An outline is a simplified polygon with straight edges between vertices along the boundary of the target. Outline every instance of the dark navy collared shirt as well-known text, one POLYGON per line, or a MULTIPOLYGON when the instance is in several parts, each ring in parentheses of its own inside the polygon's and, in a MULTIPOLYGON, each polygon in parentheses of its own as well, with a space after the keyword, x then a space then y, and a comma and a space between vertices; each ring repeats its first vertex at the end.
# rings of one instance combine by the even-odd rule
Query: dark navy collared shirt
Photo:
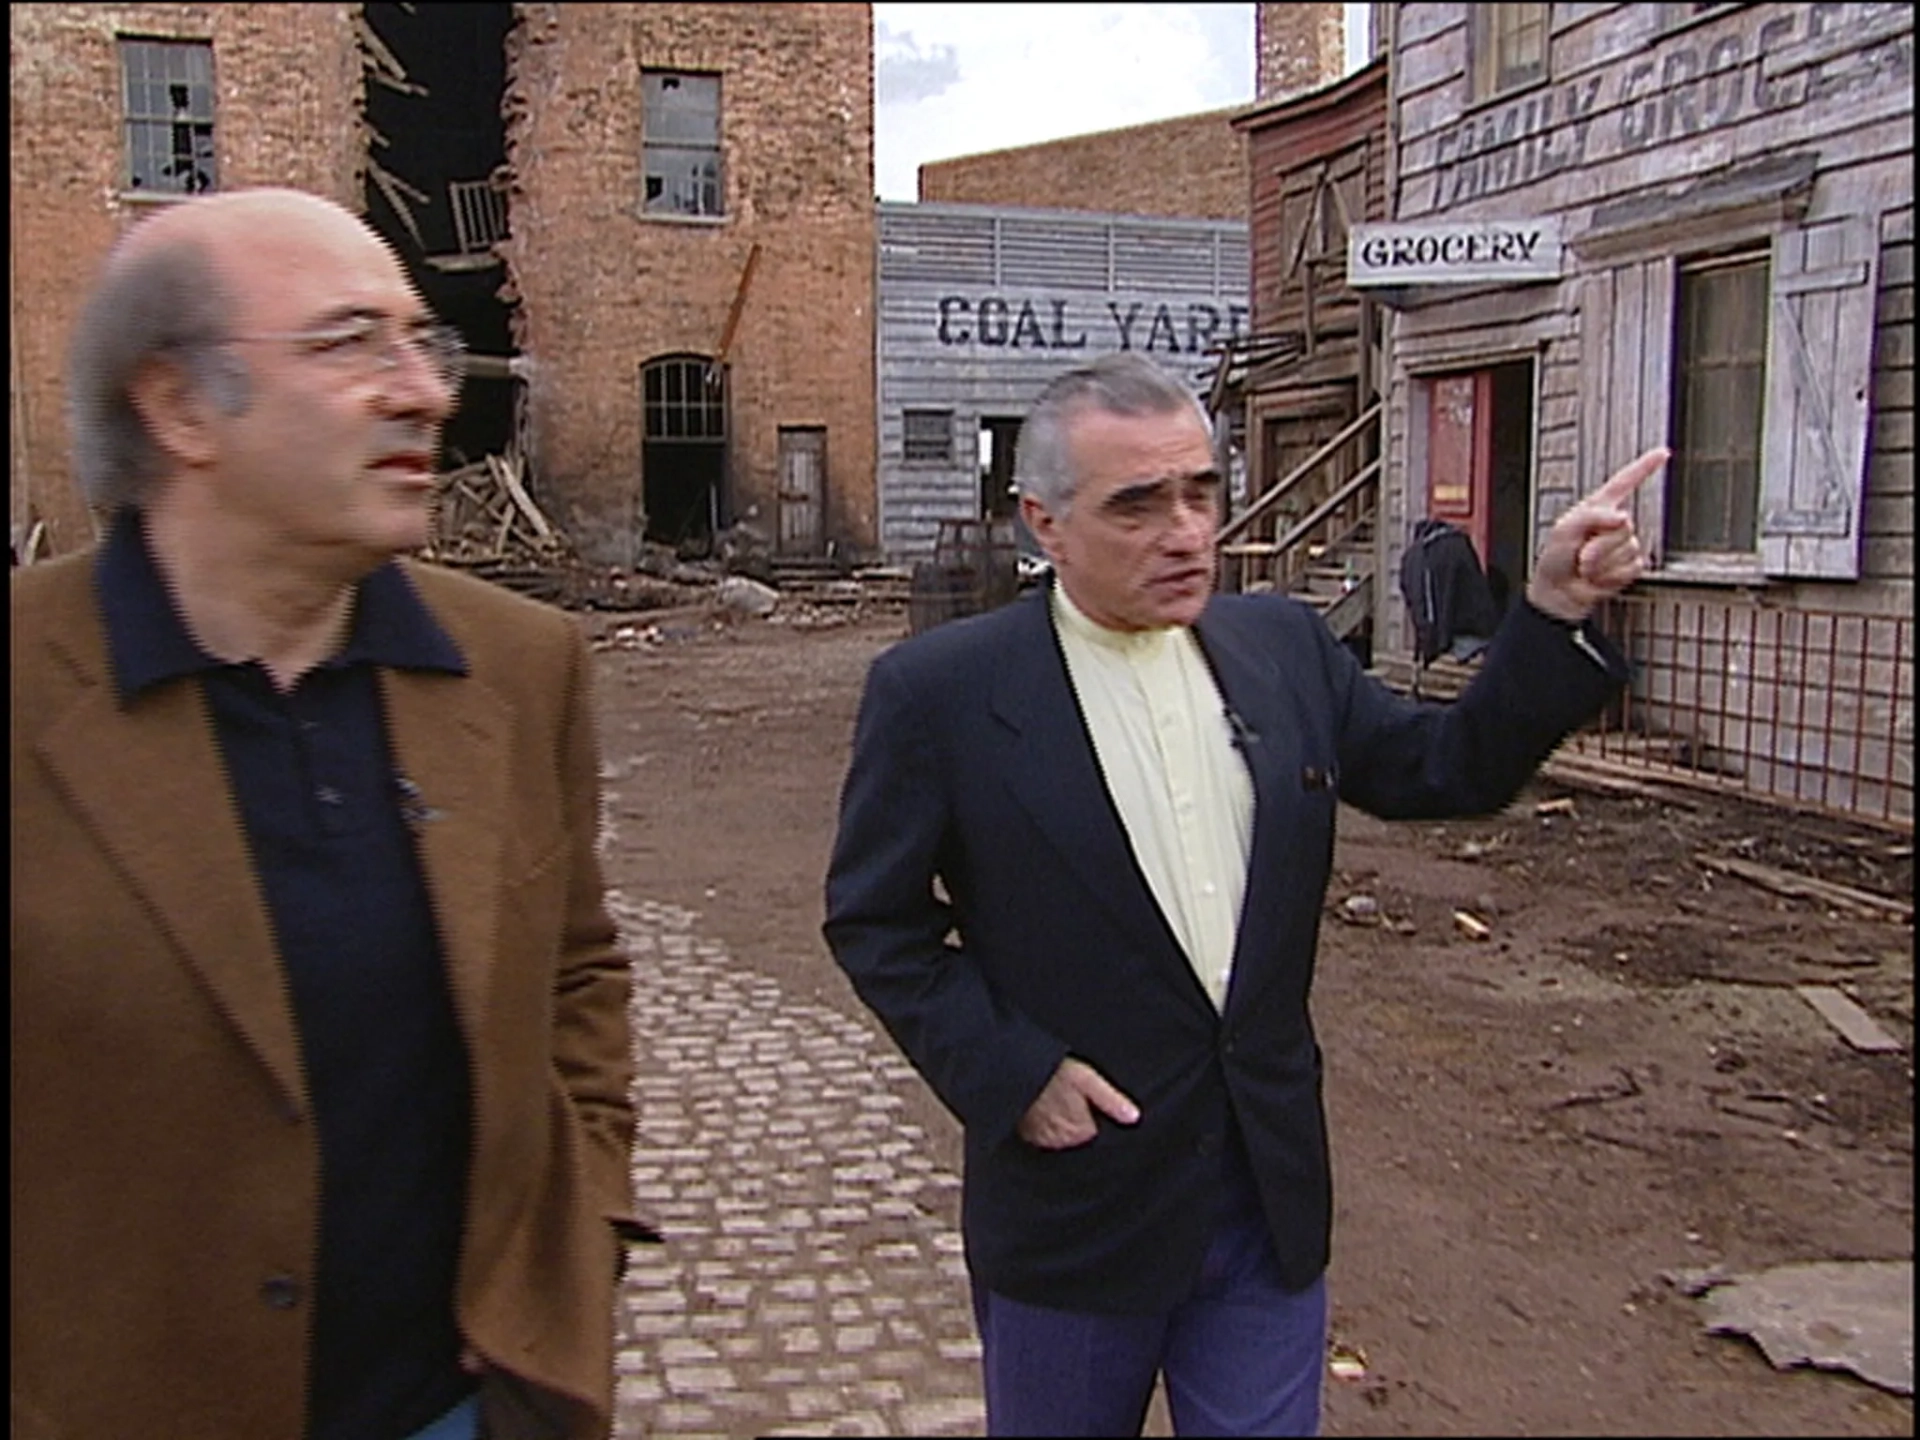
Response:
MULTIPOLYGON (((259 662, 223 663, 194 642, 150 553, 137 511, 118 515, 97 557, 96 578, 119 701, 128 710, 156 686, 197 682, 204 692, 287 980, 320 1149, 322 1177, 318 1272, 310 1280, 313 1311, 308 1422, 310 1440, 401 1440, 450 1407, 475 1383, 461 1371, 453 1301, 470 1147, 470 1076, 431 908, 388 742, 377 667, 466 673, 464 658, 394 563, 374 571, 358 586, 348 638, 340 652, 281 694, 259 662)), ((263 1290, 268 1304, 308 1304, 297 1284, 263 1290)))

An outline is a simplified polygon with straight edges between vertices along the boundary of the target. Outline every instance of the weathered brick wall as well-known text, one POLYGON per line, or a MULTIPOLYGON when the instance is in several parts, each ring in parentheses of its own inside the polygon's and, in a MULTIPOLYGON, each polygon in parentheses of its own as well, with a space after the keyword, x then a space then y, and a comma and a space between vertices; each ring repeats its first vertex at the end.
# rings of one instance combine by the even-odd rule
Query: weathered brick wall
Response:
POLYGON ((649 358, 672 353, 715 354, 751 247, 761 248, 731 349, 731 478, 735 514, 775 533, 778 426, 823 424, 828 430, 827 536, 863 551, 875 545, 873 313, 875 229, 871 22, 869 6, 830 4, 585 5, 527 4, 508 40, 508 148, 511 238, 505 245, 521 350, 529 355, 532 443, 543 499, 588 554, 612 564, 627 560, 638 538, 642 506, 640 368, 649 358), (712 222, 642 216, 642 67, 719 72, 726 219, 712 222))
POLYGON ((11 100, 10 275, 11 398, 10 511, 15 525, 44 518, 54 550, 71 549, 91 538, 92 526, 71 477, 65 424, 63 374, 68 336, 96 269, 118 234, 162 202, 124 197, 120 187, 124 160, 122 85, 116 37, 211 40, 214 52, 216 153, 221 187, 282 183, 316 191, 358 208, 360 145, 354 121, 363 83, 351 26, 355 6, 343 4, 16 4, 9 7, 11 100))
POLYGON ((1340 77, 1344 67, 1344 7, 1339 4, 1260 3, 1256 7, 1256 31, 1257 99, 1270 100, 1314 89, 1340 77))
POLYGON ((1065 209, 1136 215, 1157 215, 1245 220, 1247 209, 1246 141, 1228 122, 1242 107, 1237 106, 1156 122, 929 163, 919 168, 918 198, 922 201, 1065 209))

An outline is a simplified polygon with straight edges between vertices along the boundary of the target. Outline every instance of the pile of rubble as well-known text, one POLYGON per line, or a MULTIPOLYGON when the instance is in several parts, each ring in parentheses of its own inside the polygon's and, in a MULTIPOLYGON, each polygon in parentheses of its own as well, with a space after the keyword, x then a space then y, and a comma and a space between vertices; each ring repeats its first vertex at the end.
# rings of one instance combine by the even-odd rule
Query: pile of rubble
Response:
POLYGON ((849 622, 868 609, 905 607, 907 572, 889 567, 838 568, 824 576, 815 563, 790 574, 771 553, 771 545, 745 524, 716 536, 713 559, 683 560, 670 546, 644 543, 631 568, 597 566, 582 560, 561 528, 545 514, 529 492, 523 458, 511 453, 487 457, 442 474, 436 498, 432 541, 422 552, 424 559, 470 572, 522 593, 571 609, 628 612, 705 607, 723 615, 752 616, 805 629, 849 622))

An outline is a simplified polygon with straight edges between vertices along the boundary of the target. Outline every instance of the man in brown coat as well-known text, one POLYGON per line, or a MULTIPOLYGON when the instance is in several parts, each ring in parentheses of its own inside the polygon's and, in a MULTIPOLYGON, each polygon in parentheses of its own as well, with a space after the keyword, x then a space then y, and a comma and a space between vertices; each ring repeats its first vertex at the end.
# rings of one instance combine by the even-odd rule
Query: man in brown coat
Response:
POLYGON ((614 1289, 625 1240, 651 1237, 630 1212, 629 982, 596 865, 597 763, 585 645, 566 616, 488 585, 400 557, 428 539, 437 441, 462 373, 459 338, 434 322, 392 251, 345 209, 296 191, 258 190, 187 200, 140 224, 114 252, 75 336, 69 391, 78 477, 108 529, 92 550, 14 572, 12 584, 12 1434, 37 1440, 391 1440, 604 1435, 610 1427, 614 1289))

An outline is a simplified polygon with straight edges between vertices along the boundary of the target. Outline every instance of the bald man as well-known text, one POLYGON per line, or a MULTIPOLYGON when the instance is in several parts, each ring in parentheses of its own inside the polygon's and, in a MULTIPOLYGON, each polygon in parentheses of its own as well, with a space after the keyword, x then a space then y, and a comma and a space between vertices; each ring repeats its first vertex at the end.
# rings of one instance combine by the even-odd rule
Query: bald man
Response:
POLYGON ((351 213, 309 194, 260 189, 186 200, 141 223, 111 254, 73 337, 68 391, 76 476, 106 531, 97 547, 12 574, 12 1428, 14 1436, 159 1440, 451 1440, 604 1436, 610 1429, 613 1295, 626 1241, 654 1238, 630 1211, 629 984, 596 864, 597 766, 586 647, 569 617, 489 585, 404 558, 428 540, 439 434, 462 381, 462 344, 428 312, 392 250, 351 213))

